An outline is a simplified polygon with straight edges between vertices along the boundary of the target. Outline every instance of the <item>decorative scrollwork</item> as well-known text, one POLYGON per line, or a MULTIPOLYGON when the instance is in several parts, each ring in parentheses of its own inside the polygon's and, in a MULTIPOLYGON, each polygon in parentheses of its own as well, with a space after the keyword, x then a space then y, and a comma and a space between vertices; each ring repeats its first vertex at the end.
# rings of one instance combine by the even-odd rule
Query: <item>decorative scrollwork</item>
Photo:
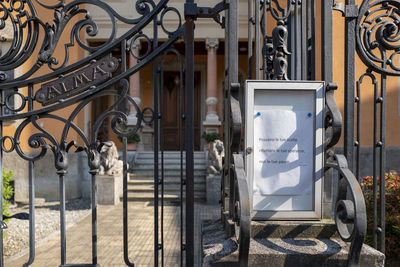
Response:
POLYGON ((15 143, 14 138, 13 138, 10 136, 3 136, 2 138, 1 136, 0 142, 2 151, 8 153, 12 152, 15 148, 15 143), (6 143, 7 141, 11 143, 10 144, 8 147, 6 143))
MULTIPOLYGON (((85 65, 91 60, 110 51, 123 40, 127 40, 140 33, 142 28, 152 21, 153 15, 172 11, 181 16, 178 11, 166 6, 168 0, 161 0, 156 4, 151 0, 137 0, 134 7, 139 17, 135 18, 127 18, 120 15, 107 3, 97 0, 76 0, 68 2, 64 0, 54 1, 54 4, 49 4, 39 0, 28 0, 24 1, 0 1, 0 30, 7 28, 10 33, 11 45, 7 51, 2 51, 0 58, 0 71, 12 70, 20 66, 37 53, 36 62, 19 76, 14 78, 13 85, 18 81, 29 83, 28 79, 46 64, 54 73, 49 73, 41 77, 42 80, 51 78, 85 65), (93 44, 81 39, 83 30, 89 36, 93 37, 98 35, 100 28, 89 12, 89 8, 96 8, 105 13, 111 27, 105 42, 93 44), (84 59, 80 59, 76 62, 70 62, 70 48, 77 47, 94 54, 84 59), (56 47, 60 46, 60 36, 69 34, 69 41, 64 44, 64 58, 57 58, 54 54, 56 47), (39 4, 41 10, 46 9, 55 14, 52 22, 41 20, 36 10, 39 4), (132 25, 126 33, 117 39, 117 21, 132 25), (43 29, 44 35, 43 39, 39 40, 40 27, 43 29), (40 44, 40 49, 34 49, 40 44), (69 33, 65 29, 71 29, 69 33), (71 23, 71 27, 66 26, 71 23)), ((0 76, 0 80, 3 84, 1 88, 12 88, 13 86, 7 87, 8 78, 5 74, 0 76)), ((39 80, 39 77, 32 80, 39 80)))
POLYGON ((230 142, 229 142, 232 154, 233 152, 238 153, 240 150, 241 143, 242 123, 242 116, 239 101, 235 99, 235 98, 231 96, 230 99, 230 110, 231 108, 230 116, 231 114, 230 122, 229 126, 231 131, 230 138, 230 142))
POLYGON ((282 21, 287 19, 289 16, 292 9, 294 5, 296 0, 287 0, 286 8, 279 3, 283 1, 273 0, 266 0, 266 3, 268 7, 271 12, 271 14, 275 20, 279 21, 280 20, 282 21))
POLYGON ((135 59, 140 60, 144 59, 146 57, 150 54, 151 50, 151 42, 150 38, 146 35, 142 33, 139 33, 132 38, 129 45, 129 49, 130 53, 135 59), (147 43, 147 48, 146 52, 142 55, 136 54, 133 52, 135 51, 134 47, 140 42, 145 43, 147 43))
POLYGON ((171 35, 178 31, 182 24, 182 19, 178 9, 177 9, 173 7, 166 7, 161 14, 160 18, 160 22, 162 30, 168 35, 171 35), (166 26, 164 20, 167 13, 174 13, 176 17, 177 18, 173 20, 176 21, 178 21, 178 24, 176 29, 172 30, 168 30, 166 26))
MULTIPOLYGON (((229 180, 229 190, 230 214, 235 225, 235 236, 236 236, 239 248, 239 266, 248 266, 248 260, 250 241, 251 220, 250 215, 250 200, 249 193, 244 166, 243 154, 240 154, 242 139, 241 141, 242 125, 242 115, 239 101, 228 93, 225 97, 225 109, 229 112, 228 121, 226 127, 229 127, 229 137, 224 136, 224 142, 227 143, 225 156, 223 160, 224 167, 223 168, 221 183, 221 201, 225 206, 226 180, 229 180)), ((234 89, 238 90, 241 84, 233 83, 230 86, 232 90, 234 89)))
POLYGON ((0 104, 3 105, 8 109, 13 112, 17 112, 21 111, 25 108, 26 104, 26 100, 24 95, 21 93, 17 91, 14 91, 6 96, 4 101, 5 102, 0 104), (19 98, 19 101, 15 101, 15 100, 19 98), (16 103, 20 103, 19 106, 17 105, 16 104, 16 103))
POLYGON ((273 18, 277 21, 277 26, 272 31, 272 35, 268 36, 265 28, 267 16, 267 12, 264 12, 260 23, 264 41, 264 45, 262 50, 264 61, 263 69, 265 73, 265 77, 268 79, 288 80, 287 72, 288 66, 287 57, 291 54, 288 49, 288 36, 287 21, 294 6, 293 1, 288 1, 285 8, 280 5, 278 1, 272 0, 262 3, 266 5, 263 9, 267 10, 268 9, 273 18))
POLYGON ((348 259, 348 266, 358 266, 359 259, 367 228, 366 209, 364 198, 361 187, 353 173, 348 169, 347 160, 343 155, 335 155, 325 164, 325 168, 333 168, 337 170, 340 176, 338 191, 338 195, 335 210, 335 221, 340 237, 345 241, 351 243, 348 259))
POLYGON ((56 115, 44 112, 40 114, 29 116, 22 121, 17 128, 13 137, 9 136, 5 136, 0 139, 0 143, 3 151, 9 153, 15 150, 21 158, 30 161, 35 161, 41 158, 50 150, 53 152, 55 160, 55 166, 59 173, 64 173, 68 167, 68 153, 70 149, 76 148, 76 151, 85 151, 88 156, 88 162, 91 172, 97 173, 100 164, 99 153, 102 146, 107 145, 106 143, 100 143, 97 139, 97 134, 99 126, 105 118, 112 116, 111 129, 120 136, 129 136, 138 130, 143 120, 143 113, 150 108, 141 111, 135 100, 128 95, 129 84, 127 80, 123 79, 120 82, 120 86, 119 90, 104 90, 90 96, 78 104, 74 109, 68 118, 63 118, 56 115), (93 127, 91 139, 88 139, 82 130, 72 122, 83 108, 96 98, 101 97, 106 95, 110 95, 115 96, 115 102, 104 112, 99 117, 93 127), (137 117, 137 125, 128 129, 126 124, 127 120, 127 114, 117 110, 118 105, 125 99, 136 109, 137 117), (40 120, 45 120, 49 121, 54 120, 59 122, 65 126, 59 139, 57 138, 44 128, 40 120), (22 141, 23 131, 28 128, 28 125, 32 125, 36 129, 35 133, 31 134, 27 141, 27 145, 38 152, 24 152, 22 141), (71 129, 76 132, 83 142, 83 146, 79 147, 75 141, 67 141, 68 136, 71 129))
POLYGON ((359 15, 357 19, 357 27, 356 32, 357 48, 358 54, 365 64, 378 73, 390 75, 400 76, 400 67, 398 58, 400 57, 400 46, 399 42, 400 38, 400 13, 399 11, 400 5, 399 1, 382 0, 378 1, 364 1, 359 11, 359 15))
POLYGON ((250 218, 250 202, 249 191, 246 178, 244 167, 244 163, 243 156, 238 154, 233 154, 232 156, 234 170, 233 171, 235 183, 234 192, 234 204, 235 206, 233 220, 235 224, 235 234, 237 238, 239 247, 239 266, 243 267, 248 266, 248 260, 250 244, 251 219, 250 218))
MULTIPOLYGON (((37 20, 37 15, 33 4, 29 1, 13 1, 9 3, 2 1, 0 3, 0 14, 2 14, 0 18, 0 29, 5 31, 7 24, 11 24, 10 28, 13 32, 13 36, 10 47, 7 51, 1 51, 0 64, 0 70, 3 71, 15 69, 26 61, 30 57, 36 46, 39 33, 39 24, 37 20)), ((1 79, 6 81, 6 76, 1 79)), ((36 68, 39 66, 35 66, 32 68, 36 68)))
MULTIPOLYGON (((334 96, 334 92, 337 88, 337 84, 331 83, 326 86, 326 95, 325 93, 326 101, 325 126, 325 145, 324 143, 325 151, 327 152, 338 143, 341 135, 342 129, 342 117, 339 109, 336 104, 334 96)), ((329 159, 329 156, 326 156, 325 159, 329 159)))

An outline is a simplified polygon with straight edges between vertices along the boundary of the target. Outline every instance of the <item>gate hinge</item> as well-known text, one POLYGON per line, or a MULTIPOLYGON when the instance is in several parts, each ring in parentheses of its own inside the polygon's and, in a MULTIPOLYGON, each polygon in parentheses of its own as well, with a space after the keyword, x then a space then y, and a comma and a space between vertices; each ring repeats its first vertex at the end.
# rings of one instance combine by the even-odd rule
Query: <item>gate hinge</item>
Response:
POLYGON ((198 8, 196 3, 185 3, 184 6, 184 16, 186 17, 188 16, 193 18, 194 19, 198 18, 197 17, 198 12, 198 8))
POLYGON ((333 10, 340 11, 344 17, 349 18, 357 18, 359 13, 358 6, 356 5, 346 5, 341 2, 335 1, 334 0, 333 6, 333 10))

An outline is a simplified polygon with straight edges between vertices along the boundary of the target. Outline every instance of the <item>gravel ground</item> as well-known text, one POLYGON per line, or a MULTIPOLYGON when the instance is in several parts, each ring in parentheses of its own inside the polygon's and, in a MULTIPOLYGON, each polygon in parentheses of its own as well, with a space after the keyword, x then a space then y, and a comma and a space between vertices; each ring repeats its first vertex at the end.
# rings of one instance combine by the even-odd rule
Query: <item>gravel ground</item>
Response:
MULTIPOLYGON (((35 213, 35 223, 36 227, 35 231, 36 237, 36 244, 40 243, 40 241, 51 235, 59 232, 60 224, 59 226, 60 221, 59 202, 44 202, 46 203, 36 204, 35 213)), ((4 247, 4 256, 9 257, 19 253, 29 248, 29 220, 21 220, 13 218, 7 222, 8 229, 5 230, 4 247)), ((67 201, 66 206, 66 223, 68 227, 81 220, 90 214, 90 203, 81 199, 77 199, 75 200, 67 201)), ((9 207, 9 214, 24 213, 29 213, 29 208, 28 204, 23 206, 9 207)))

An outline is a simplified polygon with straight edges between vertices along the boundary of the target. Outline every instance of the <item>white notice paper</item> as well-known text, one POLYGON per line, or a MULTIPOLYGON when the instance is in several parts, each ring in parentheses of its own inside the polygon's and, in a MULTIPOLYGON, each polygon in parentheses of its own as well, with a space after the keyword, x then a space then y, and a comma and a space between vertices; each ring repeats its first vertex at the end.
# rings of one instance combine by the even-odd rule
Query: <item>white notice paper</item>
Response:
POLYGON ((258 110, 254 118, 254 175, 253 190, 255 194, 264 195, 308 195, 312 193, 313 185, 313 155, 314 121, 313 114, 308 111, 274 110, 258 110))

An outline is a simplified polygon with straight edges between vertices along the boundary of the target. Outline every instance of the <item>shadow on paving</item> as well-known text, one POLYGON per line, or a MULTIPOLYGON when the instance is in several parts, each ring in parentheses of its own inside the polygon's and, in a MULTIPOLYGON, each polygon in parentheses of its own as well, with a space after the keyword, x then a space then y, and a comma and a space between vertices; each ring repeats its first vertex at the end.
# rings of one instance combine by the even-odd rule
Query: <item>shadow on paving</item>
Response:
MULTIPOLYGON (((128 235, 129 259, 137 266, 154 266, 154 207, 152 203, 146 202, 128 202, 128 235)), ((98 211, 98 263, 102 266, 125 266, 123 252, 123 212, 122 203, 115 206, 99 206, 98 211)), ((92 259, 91 232, 91 217, 90 215, 68 229, 67 230, 67 264, 90 264, 92 259)), ((164 236, 164 266, 180 266, 181 257, 180 252, 180 242, 181 238, 180 223, 180 208, 177 203, 170 203, 164 206, 164 236)), ((40 267, 49 266, 53 267, 60 265, 60 239, 58 235, 36 248, 35 262, 30 266, 36 266, 40 267)), ((207 219, 217 219, 220 215, 220 211, 219 206, 210 206, 203 203, 195 203, 195 261, 199 267, 200 263, 200 234, 201 224, 200 220, 207 219)), ((26 254, 15 260, 11 261, 6 261, 5 267, 12 266, 22 266, 28 259, 29 255, 26 254)), ((161 217, 161 209, 159 206, 159 214, 161 217)), ((161 220, 159 220, 159 227, 161 227, 161 220)), ((159 241, 163 237, 159 234, 159 241)), ((161 249, 160 251, 160 264, 161 262, 161 249)))

